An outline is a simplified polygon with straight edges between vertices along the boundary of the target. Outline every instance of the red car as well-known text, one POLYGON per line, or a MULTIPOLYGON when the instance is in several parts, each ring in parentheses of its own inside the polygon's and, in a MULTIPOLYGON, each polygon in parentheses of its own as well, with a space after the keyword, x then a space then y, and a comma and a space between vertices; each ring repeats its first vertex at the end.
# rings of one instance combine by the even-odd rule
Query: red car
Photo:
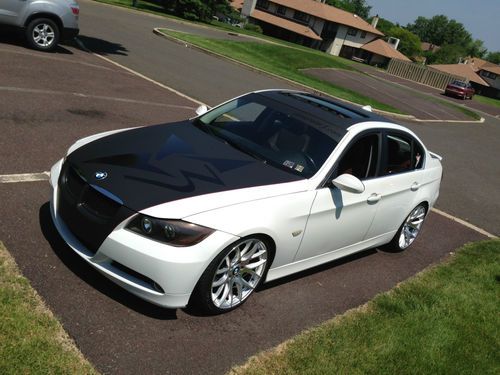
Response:
POLYGON ((448 84, 445 90, 445 95, 457 96, 465 100, 466 98, 472 99, 473 95, 475 94, 475 90, 474 89, 469 82, 465 82, 456 80, 448 84))

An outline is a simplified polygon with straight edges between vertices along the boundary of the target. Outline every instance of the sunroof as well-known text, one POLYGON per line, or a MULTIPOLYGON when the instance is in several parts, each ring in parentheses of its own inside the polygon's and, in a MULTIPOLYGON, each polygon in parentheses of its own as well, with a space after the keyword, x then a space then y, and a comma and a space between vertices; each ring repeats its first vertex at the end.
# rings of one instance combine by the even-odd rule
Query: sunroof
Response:
POLYGON ((322 109, 327 111, 332 112, 343 118, 358 119, 368 118, 369 116, 349 109, 341 106, 334 103, 314 96, 310 96, 306 94, 296 93, 289 93, 288 95, 292 96, 299 99, 306 101, 310 104, 314 105, 322 109))

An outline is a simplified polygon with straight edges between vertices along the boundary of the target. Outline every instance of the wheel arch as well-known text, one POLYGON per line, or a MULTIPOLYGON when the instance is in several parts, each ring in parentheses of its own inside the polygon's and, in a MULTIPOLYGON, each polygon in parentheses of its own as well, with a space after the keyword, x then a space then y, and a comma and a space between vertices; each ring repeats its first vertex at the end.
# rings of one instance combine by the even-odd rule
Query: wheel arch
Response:
POLYGON ((60 32, 62 32, 63 27, 63 23, 60 17, 53 13, 47 12, 36 12, 27 17, 26 21, 25 21, 24 25, 25 29, 33 20, 42 18, 46 18, 51 20, 55 22, 58 27, 60 32))

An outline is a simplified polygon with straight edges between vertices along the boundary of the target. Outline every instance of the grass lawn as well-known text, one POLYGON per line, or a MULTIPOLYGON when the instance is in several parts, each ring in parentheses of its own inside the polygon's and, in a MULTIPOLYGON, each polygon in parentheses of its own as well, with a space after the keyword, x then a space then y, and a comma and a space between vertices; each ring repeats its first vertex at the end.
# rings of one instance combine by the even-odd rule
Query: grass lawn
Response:
POLYGON ((478 102, 496 107, 500 107, 500 100, 479 95, 475 95, 472 99, 478 102))
POLYGON ((346 100, 364 105, 370 105, 377 109, 397 113, 403 113, 397 109, 351 90, 338 87, 303 73, 300 69, 313 68, 332 68, 348 70, 353 70, 352 64, 346 63, 340 58, 329 56, 321 52, 313 50, 308 51, 284 46, 257 42, 244 42, 206 38, 201 36, 162 29, 164 33, 187 42, 262 70, 297 82, 346 100))
POLYGON ((446 262, 430 269, 401 284, 389 292, 380 295, 363 307, 350 311, 271 350, 251 358, 245 365, 232 369, 231 374, 409 374, 500 374, 500 239, 466 245, 446 262))
POLYGON ((68 336, 59 322, 45 306, 41 299, 31 287, 27 279, 21 275, 14 261, 0 241, 0 374, 97 374, 97 372, 85 359, 68 336))

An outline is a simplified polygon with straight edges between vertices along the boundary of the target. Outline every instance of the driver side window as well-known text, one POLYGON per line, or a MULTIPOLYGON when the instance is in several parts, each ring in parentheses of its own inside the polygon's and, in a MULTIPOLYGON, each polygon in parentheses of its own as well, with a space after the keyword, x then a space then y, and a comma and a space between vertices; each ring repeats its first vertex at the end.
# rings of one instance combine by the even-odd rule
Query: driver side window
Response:
POLYGON ((376 177, 379 154, 379 134, 371 134, 362 137, 354 142, 342 156, 339 163, 338 163, 336 175, 347 174, 353 175, 361 180, 376 177))

